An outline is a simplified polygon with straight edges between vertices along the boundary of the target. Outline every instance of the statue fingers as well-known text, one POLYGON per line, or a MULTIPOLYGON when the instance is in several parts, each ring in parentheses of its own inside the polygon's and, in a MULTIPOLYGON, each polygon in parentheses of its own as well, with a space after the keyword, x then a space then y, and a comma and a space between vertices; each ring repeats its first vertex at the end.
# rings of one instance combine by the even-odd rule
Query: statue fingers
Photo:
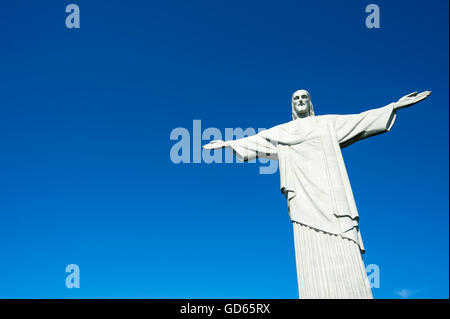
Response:
POLYGON ((209 150, 220 149, 222 146, 220 144, 216 143, 210 143, 208 144, 203 146, 204 149, 209 150))
POLYGON ((423 91, 425 92, 421 92, 417 97, 424 98, 429 97, 427 96, 431 95, 431 91, 423 91))
POLYGON ((425 99, 429 96, 428 94, 424 94, 417 97, 418 102, 419 101, 421 101, 425 99))
POLYGON ((408 104, 412 105, 417 103, 427 98, 430 94, 427 92, 423 92, 419 94, 411 98, 410 99, 410 103, 408 104))

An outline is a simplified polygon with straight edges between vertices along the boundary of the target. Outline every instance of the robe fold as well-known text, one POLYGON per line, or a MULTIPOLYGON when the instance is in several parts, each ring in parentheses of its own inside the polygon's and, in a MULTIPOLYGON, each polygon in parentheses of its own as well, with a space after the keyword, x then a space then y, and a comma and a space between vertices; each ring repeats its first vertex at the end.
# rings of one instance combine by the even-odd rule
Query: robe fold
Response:
POLYGON ((330 234, 339 235, 355 242, 359 247, 360 251, 364 254, 364 247, 358 225, 359 216, 343 159, 341 149, 355 142, 390 130, 394 123, 396 116, 393 103, 386 106, 351 115, 323 115, 297 119, 260 132, 255 135, 236 140, 228 141, 230 147, 238 159, 246 161, 261 157, 279 160, 280 188, 287 200, 289 217, 293 221, 330 234))

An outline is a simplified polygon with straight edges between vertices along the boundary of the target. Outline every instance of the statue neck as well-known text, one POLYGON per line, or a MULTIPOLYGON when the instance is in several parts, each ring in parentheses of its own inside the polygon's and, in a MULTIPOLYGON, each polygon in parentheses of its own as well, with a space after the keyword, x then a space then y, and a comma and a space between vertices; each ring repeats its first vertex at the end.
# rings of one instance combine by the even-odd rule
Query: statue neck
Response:
POLYGON ((297 114, 298 119, 305 118, 309 117, 310 116, 309 112, 306 112, 302 114, 297 114))
POLYGON ((298 114, 297 112, 296 116, 297 114, 297 119, 301 119, 310 117, 310 112, 306 112, 304 113, 298 114))

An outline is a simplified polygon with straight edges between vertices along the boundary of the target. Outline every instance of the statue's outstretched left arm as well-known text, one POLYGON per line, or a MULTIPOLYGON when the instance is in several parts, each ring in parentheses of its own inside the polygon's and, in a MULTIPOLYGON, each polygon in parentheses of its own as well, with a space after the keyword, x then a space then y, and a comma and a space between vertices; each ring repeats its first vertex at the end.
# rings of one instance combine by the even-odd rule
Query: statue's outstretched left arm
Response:
POLYGON ((358 114, 340 115, 332 115, 331 118, 333 121, 338 141, 341 147, 342 148, 350 145, 357 141, 389 131, 395 122, 397 110, 411 106, 427 98, 431 93, 431 91, 425 91, 421 93, 414 92, 404 96, 397 101, 389 104, 383 107, 372 109, 358 114))

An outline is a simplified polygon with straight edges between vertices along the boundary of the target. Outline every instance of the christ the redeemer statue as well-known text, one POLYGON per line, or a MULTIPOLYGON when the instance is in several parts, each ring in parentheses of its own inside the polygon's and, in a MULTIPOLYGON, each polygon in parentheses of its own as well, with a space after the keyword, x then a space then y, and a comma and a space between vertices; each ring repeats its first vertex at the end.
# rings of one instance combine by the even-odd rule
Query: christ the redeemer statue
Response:
POLYGON ((239 160, 247 161, 260 157, 279 160, 281 191, 287 199, 289 216, 293 223, 299 295, 300 298, 373 298, 362 257, 364 248, 358 224, 359 217, 342 155, 341 149, 365 138, 389 131, 394 124, 397 110, 410 106, 428 97, 432 92, 413 93, 406 95, 399 100, 383 107, 369 110, 359 114, 343 115, 325 115, 315 116, 309 92, 300 89, 292 95, 292 121, 262 131, 255 135, 236 140, 223 141, 217 140, 205 145, 205 149, 213 150, 226 147, 231 149, 239 160))

